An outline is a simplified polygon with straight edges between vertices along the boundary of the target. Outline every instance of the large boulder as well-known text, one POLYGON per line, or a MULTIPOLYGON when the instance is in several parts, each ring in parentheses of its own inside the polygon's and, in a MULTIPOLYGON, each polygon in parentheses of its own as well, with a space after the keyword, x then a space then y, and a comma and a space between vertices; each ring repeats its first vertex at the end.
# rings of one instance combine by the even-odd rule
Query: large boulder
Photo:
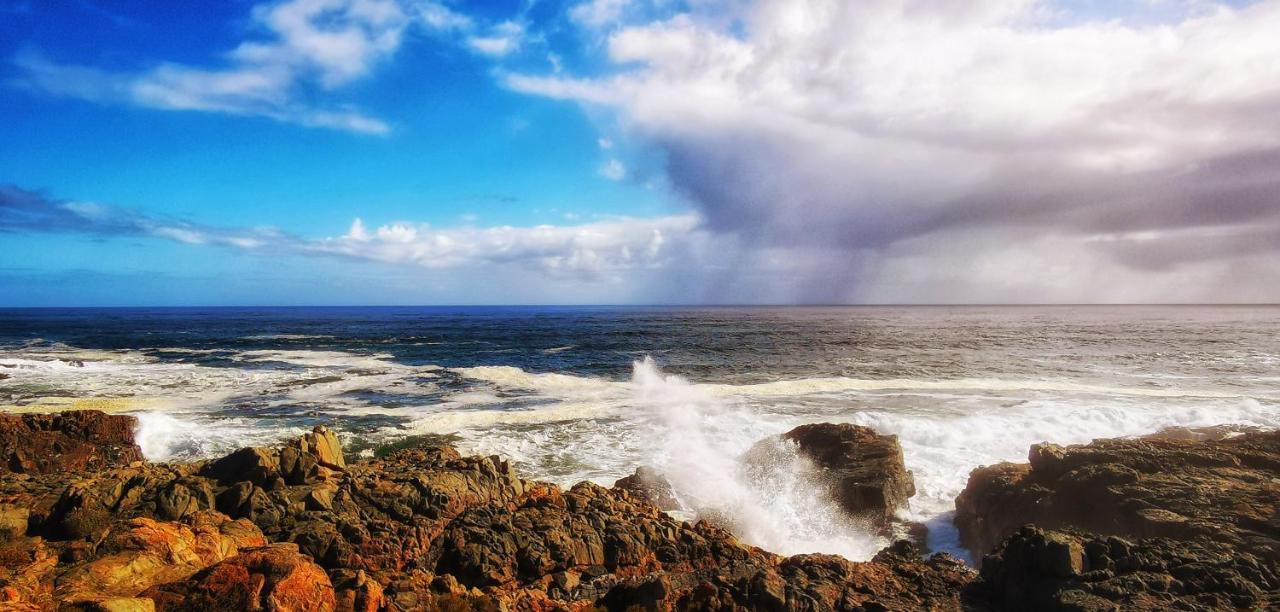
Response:
POLYGON ((822 423, 800 426, 774 439, 763 440, 749 451, 746 458, 749 466, 757 467, 776 462, 792 448, 813 467, 812 476, 828 490, 831 498, 852 517, 866 521, 881 531, 887 531, 898 510, 905 507, 915 491, 913 474, 905 468, 902 451, 896 436, 880 434, 870 428, 855 425, 822 423))
POLYGON ((40 474, 95 471, 124 466, 144 458, 134 438, 137 421, 134 417, 86 410, 47 414, 0 414, 0 472, 40 474))
POLYGON ((964 544, 979 557, 1029 522, 1049 529, 1070 529, 1107 536, 1216 541, 1280 564, 1280 468, 1280 431, 1201 439, 1185 435, 1099 440, 1081 446, 1036 445, 1031 448, 1028 464, 1001 464, 975 469, 957 500, 955 521, 964 544))

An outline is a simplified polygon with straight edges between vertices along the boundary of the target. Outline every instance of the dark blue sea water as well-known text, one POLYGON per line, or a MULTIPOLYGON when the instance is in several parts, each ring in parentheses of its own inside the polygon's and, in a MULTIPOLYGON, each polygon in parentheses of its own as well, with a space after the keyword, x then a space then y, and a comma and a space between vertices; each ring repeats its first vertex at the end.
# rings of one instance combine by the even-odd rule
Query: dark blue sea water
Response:
POLYGON ((743 538, 781 552, 826 551, 864 557, 878 545, 874 537, 846 524, 799 479, 752 482, 744 476, 736 458, 755 441, 810 421, 854 422, 899 435, 919 489, 908 516, 937 526, 932 540, 939 548, 955 547, 946 514, 970 469, 980 464, 1021 459, 1034 441, 1083 442, 1096 437, 1142 434, 1170 425, 1280 425, 1280 307, 1068 307, 623 308, 609 307, 38 309, 0 310, 0 408, 11 411, 95 408, 136 414, 144 451, 154 459, 197 458, 286 438, 322 422, 337 427, 352 452, 367 452, 410 436, 450 435, 464 451, 510 456, 527 474, 565 484, 587 478, 608 484, 643 463, 666 470, 690 508, 715 507, 736 517, 743 538))

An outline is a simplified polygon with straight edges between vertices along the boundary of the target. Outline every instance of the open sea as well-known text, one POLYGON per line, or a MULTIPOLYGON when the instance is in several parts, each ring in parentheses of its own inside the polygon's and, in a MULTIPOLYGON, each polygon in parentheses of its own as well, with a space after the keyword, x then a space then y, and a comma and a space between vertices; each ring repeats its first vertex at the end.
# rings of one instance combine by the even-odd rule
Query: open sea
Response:
POLYGON ((784 469, 763 479, 742 469, 738 457, 756 441, 808 422, 851 422, 898 435, 919 490, 904 518, 927 523, 931 547, 965 556, 949 523, 954 499, 974 467, 1001 461, 1024 461, 1031 443, 1080 443, 1101 437, 1140 435, 1169 426, 1233 424, 1280 427, 1280 308, 1272 307, 829 307, 765 308, 501 307, 0 309, 0 411, 92 408, 139 416, 138 442, 153 461, 214 457, 239 447, 274 443, 324 423, 337 428, 351 453, 366 454, 415 436, 449 436, 464 453, 499 454, 516 462, 523 475, 567 485, 586 479, 607 485, 645 464, 667 473, 684 505, 729 515, 741 539, 779 553, 828 552, 866 560, 885 542, 848 521, 811 486, 784 469))

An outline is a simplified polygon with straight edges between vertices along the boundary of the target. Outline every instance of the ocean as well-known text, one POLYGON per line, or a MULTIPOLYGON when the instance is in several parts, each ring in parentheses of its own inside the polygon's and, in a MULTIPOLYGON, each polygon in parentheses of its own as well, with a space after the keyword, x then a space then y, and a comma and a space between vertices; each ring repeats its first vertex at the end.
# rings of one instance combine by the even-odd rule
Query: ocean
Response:
POLYGON ((765 474, 744 470, 738 458, 757 441, 808 422, 849 422, 898 435, 918 490, 903 518, 929 525, 929 547, 969 558, 950 523, 953 501, 973 467, 1001 461, 1025 461, 1029 445, 1039 442, 1081 443, 1102 437, 1141 435, 1169 426, 1280 425, 1280 308, 1197 306, 1059 306, 1051 307, 798 307, 794 308, 520 307, 0 309, 0 410, 21 411, 91 408, 134 414, 141 420, 137 439, 150 460, 178 460, 217 456, 243 446, 271 444, 324 423, 337 429, 350 453, 368 455, 416 436, 444 436, 465 453, 501 455, 515 462, 523 475, 568 486, 585 479, 606 485, 646 464, 666 473, 683 504, 727 516, 741 539, 782 554, 825 552, 866 560, 886 542, 845 518, 812 485, 785 467, 765 474))

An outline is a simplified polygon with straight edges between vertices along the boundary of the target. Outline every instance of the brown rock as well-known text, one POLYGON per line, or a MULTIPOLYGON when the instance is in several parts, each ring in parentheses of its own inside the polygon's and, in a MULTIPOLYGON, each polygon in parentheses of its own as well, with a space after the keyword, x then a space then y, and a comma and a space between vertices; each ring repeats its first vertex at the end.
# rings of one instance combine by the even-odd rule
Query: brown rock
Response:
POLYGON ((1280 600, 1280 570, 1273 564, 1224 544, 1207 540, 1180 541, 1167 538, 1148 538, 1131 542, 1118 538, 1048 530, 1027 526, 1002 543, 982 564, 982 585, 995 605, 1006 609, 1029 610, 1171 610, 1272 609, 1280 600))
POLYGON ((133 519, 114 525, 97 549, 95 559, 63 571, 55 580, 55 595, 62 601, 99 600, 105 597, 131 597, 151 585, 182 579, 211 564, 236 554, 243 547, 264 545, 266 539, 247 521, 233 521, 214 512, 194 516, 186 523, 161 523, 148 518, 133 519))
POLYGON ((653 504, 662 510, 666 511, 682 509, 671 484, 662 474, 649 467, 641 466, 631 475, 618 480, 614 483, 613 488, 617 490, 625 491, 653 504))
POLYGON ((134 433, 137 423, 134 417, 123 415, 109 415, 99 411, 70 411, 56 414, 0 414, 0 471, 38 474, 95 471, 124 466, 143 459, 141 449, 135 444, 134 433))
POLYGON ((336 600, 333 586, 324 571, 307 557, 299 553, 295 544, 272 544, 249 550, 202 570, 184 581, 160 585, 148 589, 141 594, 155 601, 157 610, 197 610, 214 611, 253 610, 325 612, 336 610, 336 600))
MULTIPOLYGON (((898 510, 904 507, 915 492, 913 475, 905 468, 902 451, 896 436, 882 435, 869 428, 854 425, 822 423, 797 427, 780 437, 780 442, 794 444, 800 455, 808 459, 815 468, 814 476, 828 488, 833 499, 853 517, 868 521, 883 532, 887 531, 898 510)), ((779 461, 779 453, 787 450, 779 445, 779 440, 764 440, 747 453, 749 465, 760 466, 779 461)))
POLYGON ((1134 538, 1165 537, 1183 540, 1209 539, 1225 543, 1274 563, 1280 563, 1280 479, 1280 432, 1249 433, 1232 437, 1208 435, 1199 437, 1179 431, 1177 435, 1128 439, 1098 440, 1086 445, 1063 447, 1046 443, 1031 447, 1028 464, 1001 464, 973 470, 966 488, 956 500, 956 521, 963 543, 977 554, 988 551, 1028 522, 1049 529, 1073 529, 1085 532, 1134 538))
POLYGON ((312 455, 322 466, 340 470, 345 468, 346 464, 340 444, 335 433, 323 426, 316 426, 311 434, 306 434, 298 440, 299 449, 305 454, 312 455))

